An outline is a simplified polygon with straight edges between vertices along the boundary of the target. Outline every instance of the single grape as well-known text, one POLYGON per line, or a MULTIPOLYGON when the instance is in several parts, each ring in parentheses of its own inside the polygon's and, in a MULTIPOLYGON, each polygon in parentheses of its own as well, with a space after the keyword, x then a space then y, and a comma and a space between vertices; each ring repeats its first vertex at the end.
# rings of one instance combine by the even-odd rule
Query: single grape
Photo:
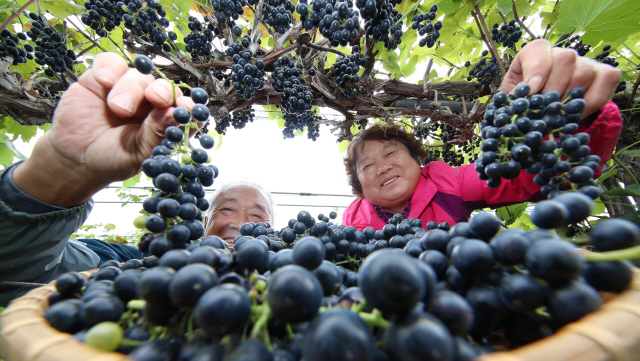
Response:
POLYGON ((153 63, 150 58, 145 55, 141 54, 137 54, 134 58, 133 60, 135 68, 141 73, 146 75, 151 74, 152 71, 154 67, 153 63))

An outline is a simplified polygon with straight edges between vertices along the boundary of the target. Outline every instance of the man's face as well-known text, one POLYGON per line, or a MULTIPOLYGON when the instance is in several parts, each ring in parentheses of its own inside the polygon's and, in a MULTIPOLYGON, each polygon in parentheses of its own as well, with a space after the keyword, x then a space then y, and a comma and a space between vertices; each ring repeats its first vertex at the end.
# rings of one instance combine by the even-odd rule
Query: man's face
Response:
POLYGON ((218 197, 217 204, 213 204, 214 210, 211 219, 207 219, 205 231, 205 236, 215 235, 225 240, 232 240, 240 235, 240 227, 244 224, 250 222, 269 222, 267 210, 269 206, 267 199, 262 193, 252 188, 241 187, 229 190, 225 192, 218 197))

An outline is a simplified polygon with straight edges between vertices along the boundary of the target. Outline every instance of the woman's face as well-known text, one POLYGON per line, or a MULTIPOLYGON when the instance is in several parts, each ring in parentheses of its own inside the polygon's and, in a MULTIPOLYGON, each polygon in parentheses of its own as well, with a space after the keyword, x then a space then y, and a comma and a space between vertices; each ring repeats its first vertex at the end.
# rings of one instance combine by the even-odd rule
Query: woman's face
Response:
POLYGON ((255 189, 242 187, 230 189, 219 196, 213 205, 214 209, 211 219, 207 219, 205 231, 205 236, 215 235, 226 240, 232 240, 240 235, 240 227, 244 224, 250 222, 270 222, 267 210, 269 206, 267 199, 263 194, 255 189))
POLYGON ((417 161, 413 158, 405 145, 395 140, 369 140, 356 150, 357 159, 356 168, 357 176, 362 186, 364 198, 373 204, 396 212, 401 213, 416 188, 421 176, 421 168, 417 161))

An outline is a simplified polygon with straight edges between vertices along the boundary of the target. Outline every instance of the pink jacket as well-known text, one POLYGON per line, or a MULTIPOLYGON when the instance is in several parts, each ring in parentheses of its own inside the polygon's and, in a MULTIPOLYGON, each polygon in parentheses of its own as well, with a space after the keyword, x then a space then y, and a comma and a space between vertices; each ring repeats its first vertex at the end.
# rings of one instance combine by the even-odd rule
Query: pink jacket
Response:
MULTIPOLYGON (((451 225, 468 220, 473 210, 487 207, 494 208, 526 201, 539 201, 546 197, 539 192, 540 187, 533 183, 534 176, 522 171, 520 176, 513 180, 503 180, 499 188, 488 188, 486 182, 479 179, 473 164, 453 168, 445 162, 433 161, 422 168, 422 176, 412 196, 409 217, 421 219, 425 224, 430 221, 446 222, 451 225)), ((617 143, 622 127, 622 121, 618 108, 612 101, 603 107, 595 120, 584 119, 577 132, 587 132, 591 137, 590 144, 592 154, 599 155, 602 160, 600 168, 593 177, 598 177, 605 162, 609 160, 617 143)), ((361 197, 350 204, 343 214, 343 225, 363 229, 369 226, 380 229, 386 224, 378 216, 371 203, 361 197)))

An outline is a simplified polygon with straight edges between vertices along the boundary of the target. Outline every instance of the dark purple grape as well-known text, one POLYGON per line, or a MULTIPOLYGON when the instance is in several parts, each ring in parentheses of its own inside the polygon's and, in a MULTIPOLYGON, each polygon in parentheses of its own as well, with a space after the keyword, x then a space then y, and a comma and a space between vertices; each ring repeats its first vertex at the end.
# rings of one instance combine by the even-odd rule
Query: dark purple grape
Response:
POLYGON ((315 317, 321 304, 323 292, 321 284, 315 276, 305 268, 295 265, 288 265, 277 270, 272 276, 267 289, 267 301, 275 319, 288 323, 297 323, 310 321, 315 317))
POLYGON ((544 239, 538 241, 531 245, 527 251, 525 259, 525 264, 532 276, 541 278, 553 285, 561 285, 569 283, 580 275, 585 265, 584 260, 572 245, 565 241, 544 239))
POLYGON ((141 54, 137 54, 134 58, 133 61, 135 68, 141 73, 146 75, 151 74, 152 71, 154 67, 153 63, 150 58, 145 55, 141 54))
POLYGON ((198 301, 194 309, 194 319, 206 335, 212 337, 216 337, 240 331, 244 328, 250 314, 252 305, 249 296, 243 288, 232 284, 222 284, 212 288, 202 295, 198 301))

